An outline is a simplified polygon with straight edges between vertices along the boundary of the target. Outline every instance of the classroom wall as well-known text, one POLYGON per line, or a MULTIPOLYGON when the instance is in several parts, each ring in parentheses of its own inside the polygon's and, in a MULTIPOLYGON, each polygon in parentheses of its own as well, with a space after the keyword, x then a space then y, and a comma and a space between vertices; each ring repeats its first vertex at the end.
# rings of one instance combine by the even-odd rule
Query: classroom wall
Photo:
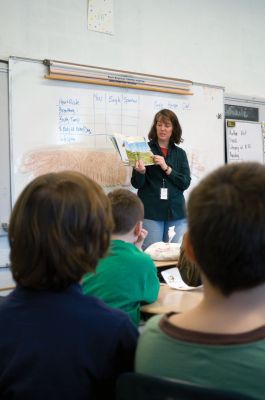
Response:
POLYGON ((7 58, 11 55, 41 59, 47 58, 126 70, 188 79, 198 82, 220 85, 225 87, 227 93, 265 98, 265 53, 263 49, 265 41, 265 26, 264 22, 265 0, 146 0, 114 0, 114 36, 87 30, 87 0, 0 0, 0 58, 7 58))

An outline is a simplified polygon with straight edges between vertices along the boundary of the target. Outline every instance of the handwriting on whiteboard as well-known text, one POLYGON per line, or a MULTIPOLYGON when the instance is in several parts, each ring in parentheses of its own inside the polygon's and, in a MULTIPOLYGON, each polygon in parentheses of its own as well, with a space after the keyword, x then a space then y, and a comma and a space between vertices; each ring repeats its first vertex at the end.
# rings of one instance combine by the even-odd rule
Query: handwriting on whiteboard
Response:
MULTIPOLYGON (((118 93, 112 92, 96 91, 91 93, 86 97, 74 98, 76 97, 60 97, 56 105, 57 109, 57 119, 58 123, 56 129, 58 139, 57 144, 64 144, 85 143, 87 138, 94 135, 110 135, 114 133, 119 133, 127 135, 138 135, 140 110, 144 109, 144 105, 141 102, 141 96, 134 94, 118 93)), ((187 100, 175 100, 158 98, 153 100, 153 114, 164 108, 168 108, 177 113, 191 110, 191 103, 187 100)))

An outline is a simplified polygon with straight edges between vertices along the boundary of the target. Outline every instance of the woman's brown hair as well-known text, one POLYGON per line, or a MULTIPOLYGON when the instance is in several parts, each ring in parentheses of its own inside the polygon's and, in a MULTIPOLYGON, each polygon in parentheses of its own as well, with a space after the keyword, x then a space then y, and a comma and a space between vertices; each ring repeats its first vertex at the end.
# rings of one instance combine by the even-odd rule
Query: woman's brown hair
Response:
POLYGON ((23 190, 16 203, 11 216, 9 231, 10 253, 11 266, 14 279, 19 284, 25 287, 36 289, 44 289, 59 290, 68 286, 72 283, 80 281, 81 277, 89 271, 94 271, 99 258, 103 257, 108 249, 112 227, 112 218, 109 200, 99 185, 87 177, 77 172, 62 172, 58 173, 50 173, 36 178, 23 190))
POLYGON ((165 123, 169 121, 171 122, 173 127, 172 134, 169 140, 170 144, 178 144, 182 142, 183 142, 182 133, 182 129, 180 125, 179 121, 175 113, 172 111, 168 109, 163 109, 156 113, 156 114, 154 118, 152 126, 148 135, 148 139, 151 140, 157 140, 157 135, 156 126, 157 122, 165 122, 165 123))

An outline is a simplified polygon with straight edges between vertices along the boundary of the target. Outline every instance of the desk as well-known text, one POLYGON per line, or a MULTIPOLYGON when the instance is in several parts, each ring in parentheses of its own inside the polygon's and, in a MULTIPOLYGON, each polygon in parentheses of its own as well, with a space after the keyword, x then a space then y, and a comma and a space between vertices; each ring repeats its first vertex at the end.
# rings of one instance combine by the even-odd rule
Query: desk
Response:
POLYGON ((170 312, 170 311, 181 312, 187 311, 195 306, 202 300, 203 296, 203 289, 199 288, 192 290, 188 291, 184 291, 178 290, 171 288, 167 285, 161 284, 158 299, 156 302, 142 306, 141 308, 141 312, 149 314, 160 314, 170 312))

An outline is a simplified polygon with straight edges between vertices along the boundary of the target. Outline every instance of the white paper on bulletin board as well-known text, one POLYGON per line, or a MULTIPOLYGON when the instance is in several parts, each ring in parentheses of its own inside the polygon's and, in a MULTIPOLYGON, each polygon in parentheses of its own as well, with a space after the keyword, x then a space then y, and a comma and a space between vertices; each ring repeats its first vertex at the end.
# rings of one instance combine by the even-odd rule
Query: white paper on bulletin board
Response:
POLYGON ((242 121, 234 120, 226 120, 226 138, 227 158, 227 162, 257 161, 263 163, 264 161, 264 146, 262 130, 261 123, 257 122, 242 121))

